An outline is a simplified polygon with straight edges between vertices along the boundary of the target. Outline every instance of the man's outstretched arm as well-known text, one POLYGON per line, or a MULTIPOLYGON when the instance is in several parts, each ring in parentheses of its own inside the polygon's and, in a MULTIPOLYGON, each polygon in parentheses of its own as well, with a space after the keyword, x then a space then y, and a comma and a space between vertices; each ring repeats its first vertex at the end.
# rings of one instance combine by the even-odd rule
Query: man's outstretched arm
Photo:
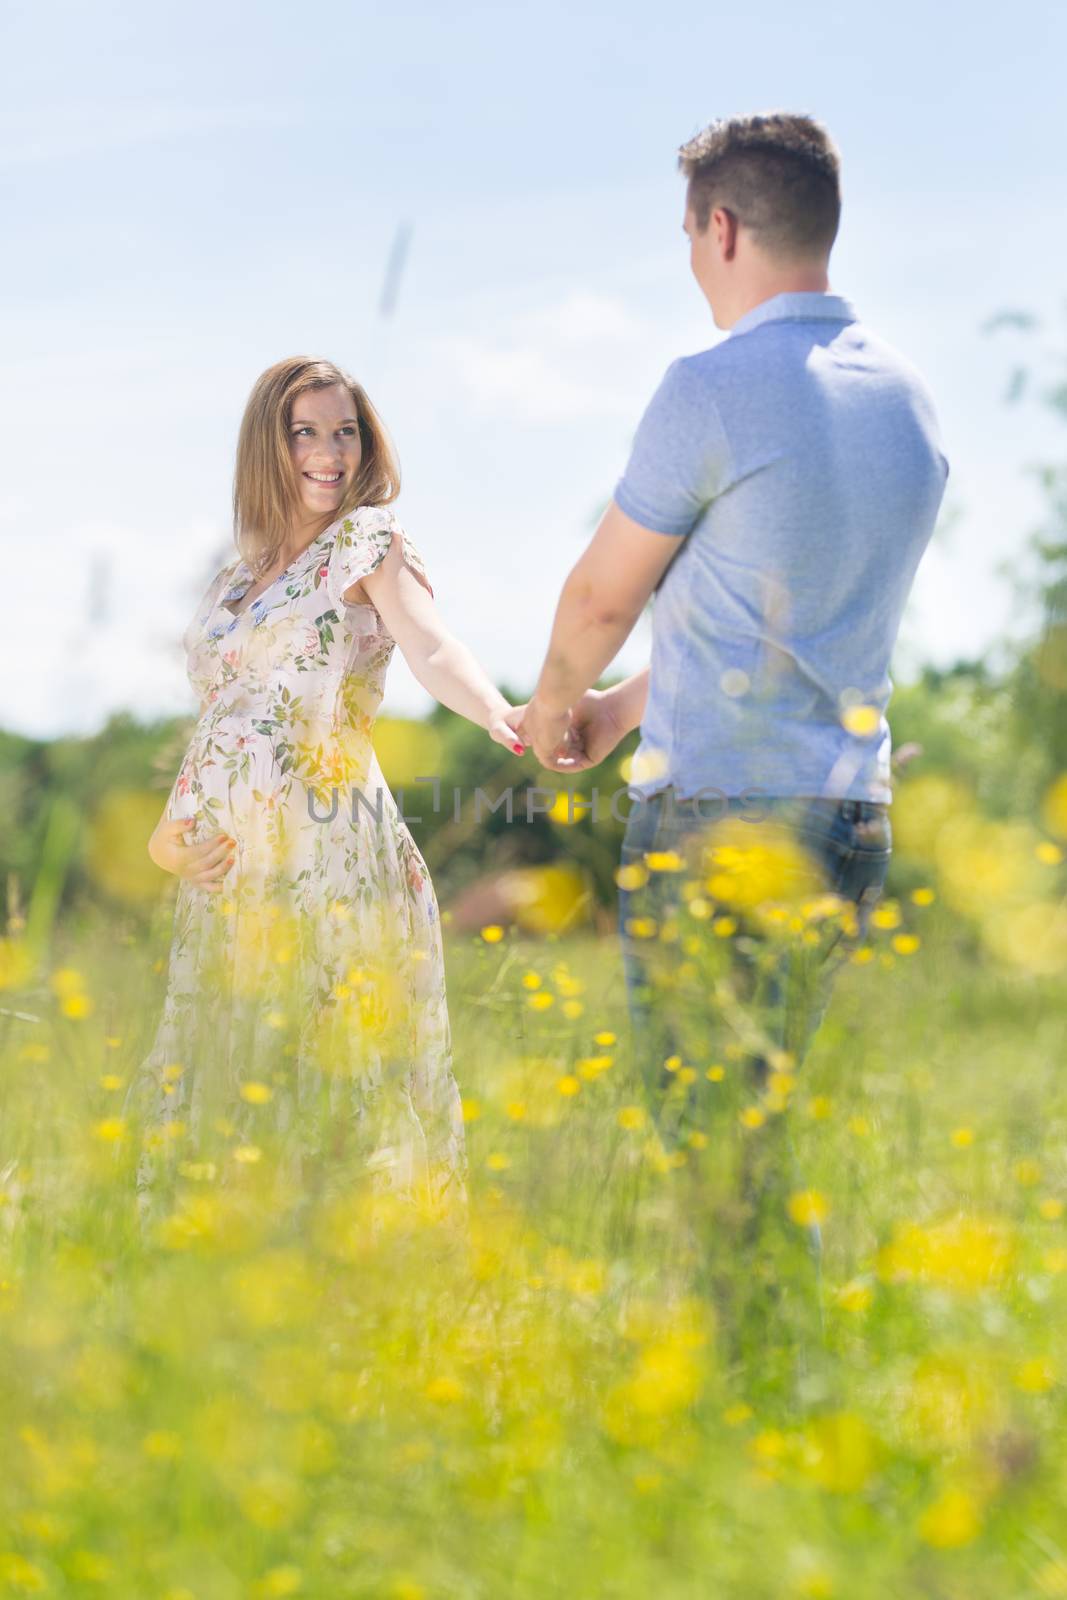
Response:
MULTIPOLYGON (((558 604, 546 657, 533 695, 522 717, 522 731, 543 765, 554 766, 552 758, 566 736, 571 711, 615 657, 683 541, 678 537, 653 531, 634 521, 611 501, 591 541, 565 581, 558 604)), ((633 690, 625 702, 629 711, 633 690)))

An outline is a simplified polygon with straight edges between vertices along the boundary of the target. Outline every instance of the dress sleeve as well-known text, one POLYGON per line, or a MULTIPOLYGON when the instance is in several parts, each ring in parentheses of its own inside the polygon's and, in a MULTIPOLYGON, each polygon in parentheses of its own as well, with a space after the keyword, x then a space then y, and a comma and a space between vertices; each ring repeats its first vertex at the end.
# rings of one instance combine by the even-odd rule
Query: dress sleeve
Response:
POLYGON ((217 572, 204 592, 182 635, 182 645, 187 657, 190 653, 197 638, 207 626, 214 607, 232 585, 232 580, 241 559, 235 556, 231 562, 217 572))
POLYGON ((345 607, 344 592, 353 584, 375 571, 384 559, 395 535, 401 540, 403 560, 433 596, 433 591, 421 557, 393 512, 387 507, 364 506, 356 509, 342 520, 329 557, 326 579, 327 593, 338 611, 345 607))

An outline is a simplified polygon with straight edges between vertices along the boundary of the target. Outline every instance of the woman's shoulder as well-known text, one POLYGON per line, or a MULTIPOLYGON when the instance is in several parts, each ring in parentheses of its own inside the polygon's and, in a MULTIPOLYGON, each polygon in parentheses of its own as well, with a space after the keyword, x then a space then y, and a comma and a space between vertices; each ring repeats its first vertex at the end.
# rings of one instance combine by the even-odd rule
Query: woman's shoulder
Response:
POLYGON ((361 556, 376 566, 384 557, 396 535, 404 561, 418 576, 433 594, 423 558, 391 505, 363 505, 354 508, 339 519, 335 548, 335 558, 343 567, 355 572, 354 562, 361 556))
POLYGON ((369 536, 385 533, 390 535, 395 531, 404 532, 392 506, 384 505, 366 504, 354 507, 342 515, 337 524, 339 536, 344 536, 350 539, 358 535, 369 536))

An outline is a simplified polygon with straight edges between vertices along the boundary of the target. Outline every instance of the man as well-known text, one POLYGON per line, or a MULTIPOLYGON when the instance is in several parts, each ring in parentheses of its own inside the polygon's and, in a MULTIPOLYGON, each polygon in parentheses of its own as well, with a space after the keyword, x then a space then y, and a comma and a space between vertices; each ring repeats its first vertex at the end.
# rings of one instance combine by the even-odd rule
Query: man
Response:
POLYGON ((543 766, 563 772, 595 765, 640 724, 620 884, 620 912, 627 977, 652 1093, 666 1141, 698 1148, 710 1094, 703 1072, 678 1094, 679 1041, 694 934, 713 926, 726 936, 704 942, 731 957, 688 977, 690 997, 723 1048, 750 1059, 749 1109, 770 1073, 797 1066, 825 1002, 830 949, 840 955, 863 931, 889 862, 890 658, 915 571, 935 525, 948 471, 929 391, 913 367, 860 322, 851 303, 830 290, 827 266, 840 219, 839 155, 825 128, 809 116, 776 113, 718 120, 680 149, 691 268, 725 340, 671 364, 640 422, 626 469, 595 535, 564 583, 544 664, 532 700, 513 717, 543 766), (837 915, 821 914, 788 949, 744 886, 737 853, 763 852, 765 900, 779 906, 813 891, 783 830, 842 903, 837 915), (654 592, 651 667, 604 692, 593 689, 654 592), (661 1027, 649 1031, 657 993, 661 1027))

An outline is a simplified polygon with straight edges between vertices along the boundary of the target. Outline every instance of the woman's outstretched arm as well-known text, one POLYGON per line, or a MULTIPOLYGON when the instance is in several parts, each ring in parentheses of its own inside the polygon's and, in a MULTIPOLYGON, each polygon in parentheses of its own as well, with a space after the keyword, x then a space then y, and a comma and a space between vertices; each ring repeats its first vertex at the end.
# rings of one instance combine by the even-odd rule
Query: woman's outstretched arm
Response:
POLYGON ((361 580, 361 586, 374 605, 417 680, 441 704, 485 729, 495 741, 521 754, 525 744, 504 719, 512 708, 488 677, 469 648, 447 628, 427 587, 403 559, 402 540, 394 538, 386 555, 374 571, 361 580))

